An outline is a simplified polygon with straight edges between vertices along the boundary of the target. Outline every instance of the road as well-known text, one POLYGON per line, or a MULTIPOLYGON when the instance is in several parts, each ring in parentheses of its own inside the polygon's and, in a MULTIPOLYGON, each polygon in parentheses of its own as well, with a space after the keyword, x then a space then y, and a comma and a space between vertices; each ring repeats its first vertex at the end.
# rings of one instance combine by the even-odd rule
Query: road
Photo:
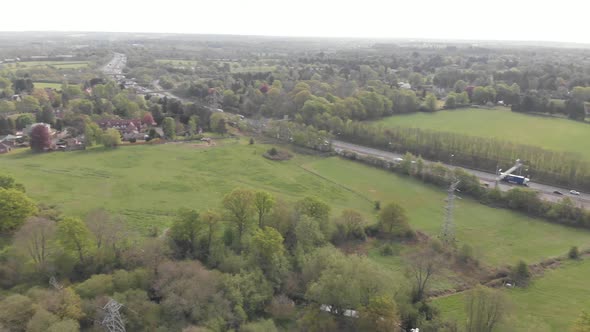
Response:
MULTIPOLYGON (((571 198, 577 205, 586 208, 590 208, 590 195, 582 193, 579 196, 571 195, 568 189, 529 182, 529 188, 537 191, 540 193, 540 197, 545 200, 555 202, 566 196, 571 198), (554 193, 556 190, 564 194, 560 195, 554 193)), ((336 140, 332 140, 332 144, 333 148, 347 150, 360 154, 384 158, 392 161, 396 158, 403 158, 403 155, 396 153, 385 151, 363 146, 336 140)), ((464 170, 476 176, 482 183, 486 183, 490 186, 494 186, 496 175, 494 174, 471 169, 461 168, 464 170)), ((500 190, 505 191, 515 187, 506 183, 500 183, 499 186, 500 190)), ((446 166, 452 168, 458 167, 453 165, 443 164, 446 166)))

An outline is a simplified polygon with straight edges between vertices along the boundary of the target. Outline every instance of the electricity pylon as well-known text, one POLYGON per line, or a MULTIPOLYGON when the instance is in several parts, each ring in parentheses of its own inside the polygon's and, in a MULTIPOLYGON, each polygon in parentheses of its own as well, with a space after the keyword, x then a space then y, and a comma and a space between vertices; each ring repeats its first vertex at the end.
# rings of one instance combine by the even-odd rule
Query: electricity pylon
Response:
POLYGON ((443 225, 442 231, 440 236, 442 241, 445 245, 453 245, 456 239, 455 236, 454 213, 454 201, 456 197, 455 192, 460 181, 455 181, 449 186, 445 209, 445 219, 443 225))
POLYGON ((107 331, 112 332, 126 332, 125 327, 119 312, 120 308, 124 306, 113 299, 110 299, 107 304, 103 308, 104 312, 105 310, 105 315, 101 323, 107 331))

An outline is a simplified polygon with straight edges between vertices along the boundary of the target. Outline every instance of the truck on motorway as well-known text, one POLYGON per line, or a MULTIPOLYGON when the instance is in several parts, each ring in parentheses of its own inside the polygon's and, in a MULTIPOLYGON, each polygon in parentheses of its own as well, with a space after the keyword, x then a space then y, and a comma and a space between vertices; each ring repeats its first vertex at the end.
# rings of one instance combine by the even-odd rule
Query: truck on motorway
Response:
POLYGON ((510 183, 515 184, 526 186, 527 186, 530 179, 523 176, 509 174, 502 178, 502 182, 503 181, 510 183))

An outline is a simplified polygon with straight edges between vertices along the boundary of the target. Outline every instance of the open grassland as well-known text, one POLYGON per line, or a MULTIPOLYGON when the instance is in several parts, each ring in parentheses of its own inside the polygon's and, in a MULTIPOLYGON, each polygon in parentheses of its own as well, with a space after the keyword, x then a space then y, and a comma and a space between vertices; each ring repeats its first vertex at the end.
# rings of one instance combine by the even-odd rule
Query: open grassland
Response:
POLYGON ((22 69, 49 67, 53 67, 59 69, 78 69, 85 68, 89 66, 89 61, 25 61, 27 62, 22 62, 6 64, 5 68, 13 70, 22 69))
MULTIPOLYGON (((590 273, 590 259, 585 261, 569 262, 554 270, 546 271, 543 277, 534 280, 528 288, 522 289, 507 289, 503 291, 511 301, 510 314, 515 318, 509 320, 511 331, 533 331, 537 332, 554 331, 568 331, 570 327, 582 310, 590 309, 590 281, 588 277, 590 273)), ((464 294, 457 294, 436 300, 435 302, 440 309, 443 316, 454 319, 460 322, 465 322, 464 303, 464 294)))
POLYGON ((397 126, 419 128, 458 133, 474 136, 491 137, 523 144, 536 146, 557 151, 567 151, 577 153, 583 158, 590 161, 590 151, 587 147, 587 143, 590 139, 590 125, 572 120, 515 113, 506 108, 484 109, 464 109, 444 111, 433 113, 418 113, 392 116, 379 121, 383 125, 393 127, 397 126))
MULTIPOLYGON (((245 141, 226 140, 226 143, 211 148, 199 147, 192 143, 151 146, 127 146, 112 150, 96 148, 85 151, 51 153, 39 155, 19 151, 0 156, 0 172, 11 174, 24 184, 32 197, 42 202, 57 204, 65 213, 81 215, 95 208, 103 207, 115 213, 124 215, 131 226, 144 230, 151 226, 166 227, 177 210, 182 207, 201 209, 220 207, 222 196, 236 187, 263 189, 289 200, 296 200, 308 195, 318 196, 334 207, 333 217, 346 208, 358 209, 371 223, 377 219, 372 203, 378 199, 383 205, 390 201, 397 201, 406 209, 412 227, 432 236, 438 235, 442 221, 445 191, 412 179, 335 157, 325 158, 297 154, 289 161, 275 162, 262 158, 261 154, 268 149, 269 145, 247 145, 245 141)), ((543 222, 507 210, 490 208, 466 198, 457 202, 456 215, 457 237, 460 245, 466 243, 472 246, 476 254, 484 263, 494 266, 514 263, 520 258, 532 263, 547 257, 565 254, 571 245, 587 248, 590 243, 590 232, 543 222)))
MULTIPOLYGON (((487 264, 494 266, 516 263, 520 259, 533 263, 547 257, 564 255, 573 244, 585 248, 590 246, 590 232, 566 227, 531 218, 508 210, 491 208, 470 199, 464 198, 456 202, 455 216, 456 232, 459 246, 466 243, 473 247, 477 257, 487 264)), ((410 178, 396 175, 358 163, 346 161, 335 157, 320 160, 304 166, 332 181, 357 192, 373 201, 379 200, 384 204, 390 201, 399 202, 406 210, 412 227, 432 236, 439 234, 442 225, 446 191, 410 178)))
POLYGON ((61 89, 62 83, 50 82, 34 82, 34 87, 39 88, 50 88, 54 89, 59 90, 61 89))
POLYGON ((194 66, 198 63, 197 62, 196 60, 192 60, 172 59, 158 59, 157 58, 156 63, 164 65, 168 65, 177 67, 184 66, 194 66))

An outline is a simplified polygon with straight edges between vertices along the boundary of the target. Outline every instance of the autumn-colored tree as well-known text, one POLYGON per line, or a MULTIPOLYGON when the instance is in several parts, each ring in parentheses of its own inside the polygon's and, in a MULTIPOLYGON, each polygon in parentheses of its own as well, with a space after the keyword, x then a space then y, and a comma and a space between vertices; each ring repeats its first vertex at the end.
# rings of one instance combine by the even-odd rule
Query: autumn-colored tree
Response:
POLYGON ((154 121, 154 119, 151 113, 147 112, 146 112, 142 118, 142 123, 147 125, 151 127, 153 125, 154 121))
POLYGON ((51 135, 48 127, 44 125, 36 125, 31 129, 30 140, 30 146, 33 151, 38 152, 42 152, 50 148, 51 144, 51 135))

